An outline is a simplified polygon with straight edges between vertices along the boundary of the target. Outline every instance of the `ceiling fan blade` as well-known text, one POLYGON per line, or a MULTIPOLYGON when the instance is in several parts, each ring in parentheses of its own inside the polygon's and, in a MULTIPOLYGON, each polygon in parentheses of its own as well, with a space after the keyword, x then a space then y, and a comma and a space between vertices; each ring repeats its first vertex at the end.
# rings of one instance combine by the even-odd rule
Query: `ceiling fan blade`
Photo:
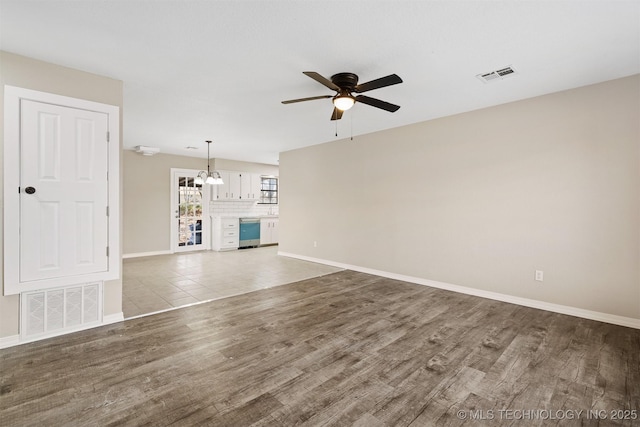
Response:
POLYGON ((343 114, 343 111, 339 109, 334 107, 334 109, 332 113, 331 120, 340 120, 343 114))
POLYGON ((317 73, 318 72, 307 71, 302 73, 304 74, 320 83, 329 88, 335 91, 340 91, 340 87, 336 85, 330 80, 317 73))
POLYGON ((383 101, 363 95, 355 96, 356 101, 391 112, 397 111, 400 107, 400 106, 383 101))
POLYGON ((321 96, 309 97, 305 98, 295 99, 290 100, 282 101, 283 104, 288 104, 306 101, 321 99, 331 98, 334 96, 332 95, 323 95, 321 96))
POLYGON ((403 83, 402 79, 396 74, 392 74, 381 78, 364 83, 360 84, 355 87, 354 92, 360 93, 396 84, 403 83))

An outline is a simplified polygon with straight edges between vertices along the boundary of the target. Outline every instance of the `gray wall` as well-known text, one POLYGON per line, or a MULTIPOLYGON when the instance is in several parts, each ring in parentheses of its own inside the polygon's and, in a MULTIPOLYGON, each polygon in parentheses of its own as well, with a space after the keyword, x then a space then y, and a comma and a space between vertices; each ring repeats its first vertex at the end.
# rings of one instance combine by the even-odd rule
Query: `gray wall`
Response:
POLYGON ((568 306, 640 319, 640 76, 635 76, 362 136, 280 154, 281 200, 280 251, 289 253, 568 306), (545 270, 544 283, 533 281, 535 269, 545 270))
MULTIPOLYGON (((123 155, 124 183, 123 224, 124 233, 123 244, 123 254, 127 255, 143 253, 170 251, 171 247, 170 201, 171 185, 171 168, 206 170, 207 160, 198 158, 173 155, 161 153, 153 156, 143 156, 134 151, 124 150, 123 155)), ((212 169, 216 169, 267 174, 277 173, 278 167, 269 165, 220 159, 212 159, 211 163, 212 169)))
MULTIPOLYGON (((4 129, 4 85, 9 85, 108 104, 120 107, 120 119, 122 124, 123 90, 123 85, 121 81, 68 68, 1 51, 0 52, 0 93, 2 101, 0 105, 0 128, 4 129)), ((0 296, 0 338, 19 334, 19 299, 17 294, 9 297, 0 296)), ((104 315, 121 313, 122 289, 122 284, 121 280, 105 282, 105 290, 104 315)), ((4 147, 4 133, 0 131, 0 147, 4 147)), ((3 249, 0 244, 0 263, 3 258, 2 253, 3 249)), ((119 136, 122 143, 122 129, 119 136)), ((0 169, 4 164, 0 160, 0 169)), ((0 176, 3 181, 4 172, 0 176)))

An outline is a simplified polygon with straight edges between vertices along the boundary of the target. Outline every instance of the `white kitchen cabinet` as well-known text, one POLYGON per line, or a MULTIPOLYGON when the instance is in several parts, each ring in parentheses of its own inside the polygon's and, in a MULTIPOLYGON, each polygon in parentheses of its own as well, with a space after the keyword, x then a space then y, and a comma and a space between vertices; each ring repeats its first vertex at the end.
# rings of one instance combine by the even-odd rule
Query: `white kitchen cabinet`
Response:
POLYGON ((218 171, 223 179, 224 184, 216 186, 216 193, 215 200, 260 200, 261 176, 257 174, 233 171, 223 171, 218 171))
POLYGON ((227 200, 229 193, 229 172, 223 171, 218 171, 223 181, 222 185, 214 185, 215 193, 214 200, 227 200))
POLYGON ((277 244, 279 240, 278 232, 279 218, 275 217, 271 217, 269 218, 261 218, 260 225, 260 244, 263 245, 273 244, 277 244))
POLYGON ((242 172, 241 175, 241 182, 240 187, 242 200, 256 200, 260 199, 261 183, 261 176, 257 174, 242 172))
POLYGON ((216 200, 240 200, 241 196, 241 173, 233 171, 218 171, 223 179, 224 184, 215 186, 217 187, 216 200))
POLYGON ((239 219, 237 218, 214 217, 212 231, 212 249, 218 251, 237 250, 239 246, 239 219))

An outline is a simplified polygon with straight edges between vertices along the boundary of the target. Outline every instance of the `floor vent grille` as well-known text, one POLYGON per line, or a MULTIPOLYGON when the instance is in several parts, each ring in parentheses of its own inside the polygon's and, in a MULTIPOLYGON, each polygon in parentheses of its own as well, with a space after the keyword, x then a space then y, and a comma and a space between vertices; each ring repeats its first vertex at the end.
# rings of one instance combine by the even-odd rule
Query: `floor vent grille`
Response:
POLYGON ((93 283, 45 290, 25 292, 21 294, 21 341, 29 341, 81 329, 101 323, 102 319, 102 282, 93 283))
POLYGON ((492 81, 504 79, 506 77, 511 76, 516 74, 516 71, 511 66, 507 66, 498 70, 495 70, 487 73, 479 74, 476 76, 482 81, 486 83, 492 82, 492 81))

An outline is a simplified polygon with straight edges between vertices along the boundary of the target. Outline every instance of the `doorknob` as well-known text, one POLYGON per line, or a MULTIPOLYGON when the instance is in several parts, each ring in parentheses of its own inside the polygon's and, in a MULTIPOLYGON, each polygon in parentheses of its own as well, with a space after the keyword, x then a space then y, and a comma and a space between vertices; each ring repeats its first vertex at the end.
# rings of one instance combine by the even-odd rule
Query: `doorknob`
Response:
POLYGON ((28 194, 34 194, 36 191, 37 190, 33 187, 30 186, 25 188, 25 192, 28 194))

